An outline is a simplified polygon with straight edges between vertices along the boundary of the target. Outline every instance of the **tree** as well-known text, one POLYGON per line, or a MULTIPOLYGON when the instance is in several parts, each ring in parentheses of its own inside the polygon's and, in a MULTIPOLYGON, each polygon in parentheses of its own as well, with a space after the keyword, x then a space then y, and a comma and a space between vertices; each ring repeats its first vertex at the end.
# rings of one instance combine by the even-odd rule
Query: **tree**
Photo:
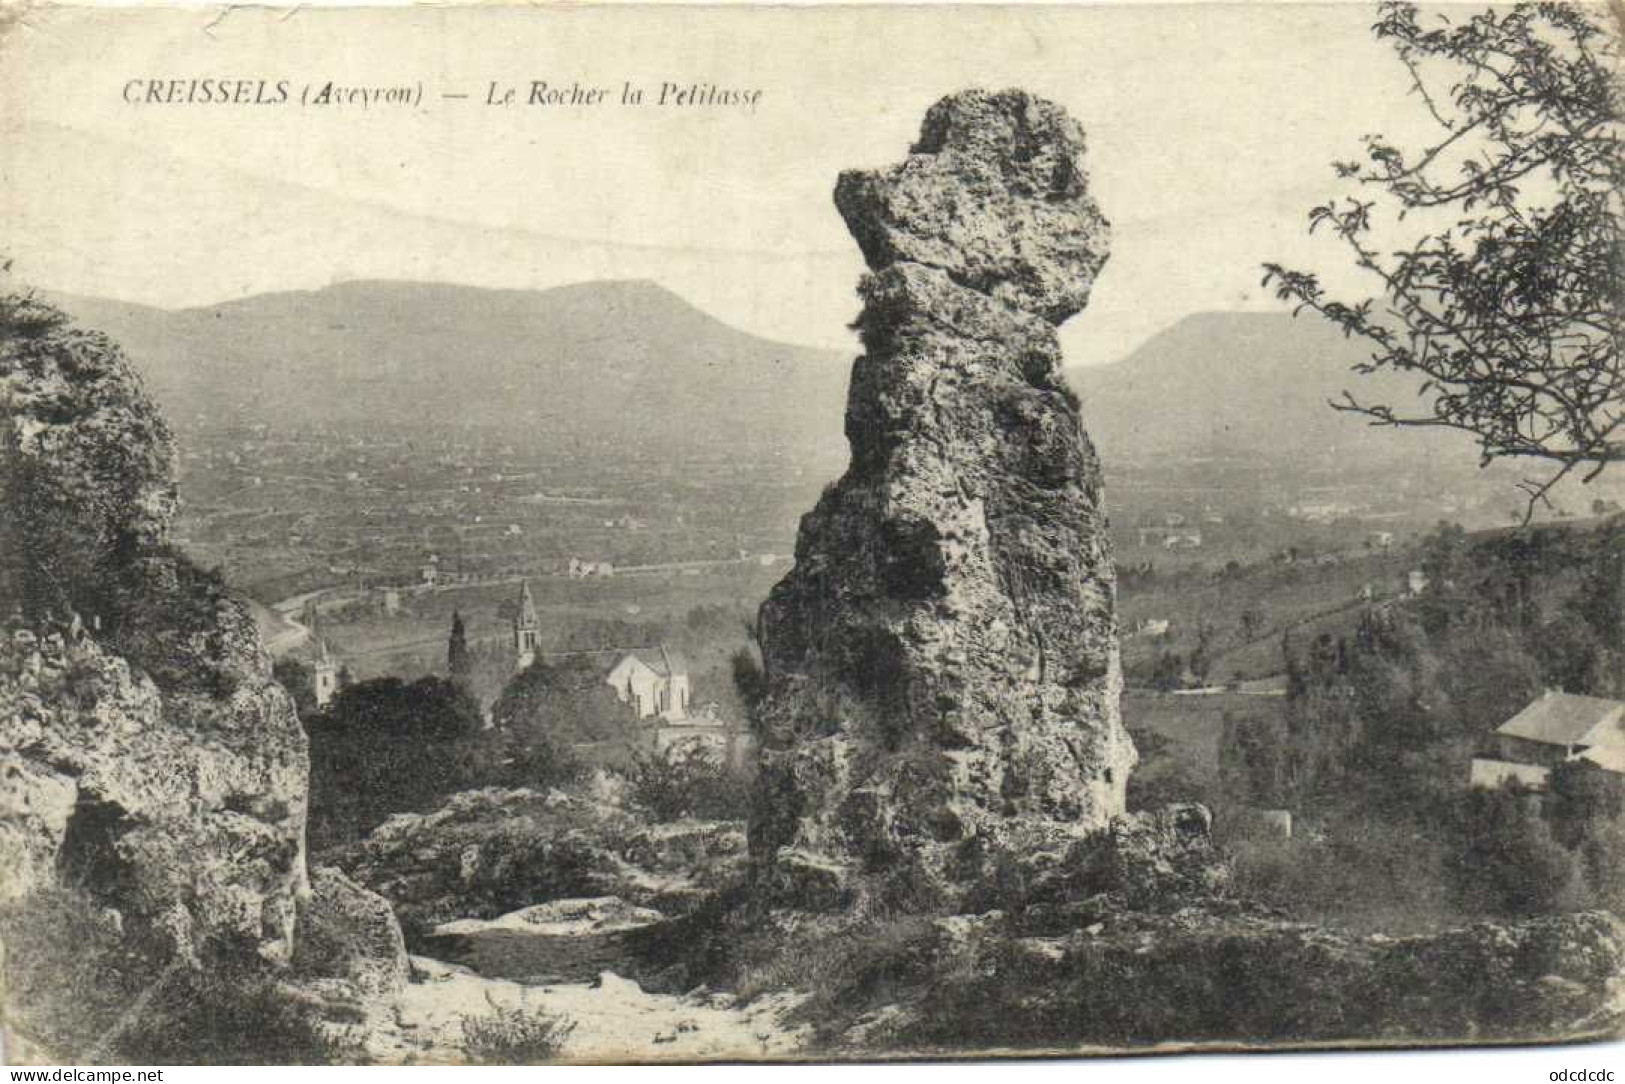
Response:
POLYGON ((1205 618, 1199 620, 1196 629, 1196 645, 1189 656, 1188 667, 1197 680, 1205 683, 1209 677, 1216 652, 1215 647, 1218 631, 1213 622, 1205 618))
POLYGON ((1583 760, 1565 762, 1553 768, 1548 778, 1548 814, 1553 836, 1566 847, 1574 848, 1599 831, 1604 822, 1617 821, 1625 814, 1625 790, 1617 776, 1583 760))
POLYGON ((1524 480, 1528 517, 1556 483, 1578 469, 1586 482, 1625 458, 1625 372, 1621 368, 1622 201, 1625 197, 1625 104, 1618 79, 1619 39, 1595 9, 1555 2, 1495 8, 1459 21, 1445 14, 1424 18, 1410 3, 1386 2, 1373 29, 1376 37, 1392 46, 1437 131, 1420 149, 1406 152, 1380 135, 1367 136, 1364 160, 1334 163, 1335 172, 1375 198, 1346 197, 1311 209, 1310 231, 1326 227, 1346 246, 1356 267, 1373 281, 1381 297, 1345 302, 1330 298, 1316 275, 1266 263, 1265 281, 1300 311, 1312 310, 1373 349, 1356 371, 1417 376, 1421 405, 1414 411, 1360 400, 1348 392, 1334 406, 1387 426, 1444 428, 1466 432, 1478 441, 1482 465, 1499 458, 1531 459, 1546 465, 1539 478, 1524 480), (1411 229, 1399 250, 1385 254, 1388 230, 1411 229))
POLYGON ((293 700, 297 714, 304 720, 316 711, 313 668, 308 664, 291 656, 274 661, 272 676, 290 695, 293 700))
POLYGON ((361 682, 340 690, 324 711, 306 718, 311 750, 311 835, 316 844, 335 842, 369 830, 390 814, 425 808, 456 791, 494 780, 498 768, 494 763, 499 753, 484 727, 477 703, 451 682, 432 676, 410 683, 391 677, 361 682))
POLYGON ((687 817, 744 820, 748 814, 751 790, 750 774, 729 763, 721 752, 691 739, 669 749, 640 754, 634 758, 629 775, 632 798, 660 821, 674 821, 687 817))
POLYGON ((472 692, 474 665, 467 641, 465 627, 459 612, 454 611, 448 646, 448 673, 450 681, 459 688, 467 692, 472 692))

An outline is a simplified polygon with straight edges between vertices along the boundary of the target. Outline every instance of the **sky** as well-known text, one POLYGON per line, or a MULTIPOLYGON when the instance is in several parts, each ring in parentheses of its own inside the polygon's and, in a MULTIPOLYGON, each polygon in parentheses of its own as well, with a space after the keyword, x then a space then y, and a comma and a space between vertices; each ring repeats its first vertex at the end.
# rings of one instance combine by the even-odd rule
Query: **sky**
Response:
POLYGON ((46 288, 177 308, 358 278, 437 280, 504 288, 540 288, 600 278, 652 278, 730 324, 773 339, 852 350, 861 260, 829 197, 839 171, 900 161, 932 101, 963 86, 1022 87, 1062 103, 1088 132, 1090 187, 1113 227, 1113 252, 1087 309, 1062 329, 1069 364, 1112 362, 1185 314, 1214 309, 1281 310, 1259 283, 1265 259, 1327 271, 1334 285, 1348 280, 1335 246, 1305 233, 1306 210, 1341 189, 1329 163, 1356 155, 1364 132, 1414 133, 1423 119, 1397 62, 1370 34, 1371 4, 974 8, 632 8, 319 10, 34 10, 0 38, 0 240, 20 280, 46 288), (287 79, 296 97, 305 84, 422 87, 418 107, 333 108, 126 103, 133 79, 287 79), (490 83, 525 91, 531 81, 609 87, 701 83, 762 91, 756 108, 486 106, 490 83))

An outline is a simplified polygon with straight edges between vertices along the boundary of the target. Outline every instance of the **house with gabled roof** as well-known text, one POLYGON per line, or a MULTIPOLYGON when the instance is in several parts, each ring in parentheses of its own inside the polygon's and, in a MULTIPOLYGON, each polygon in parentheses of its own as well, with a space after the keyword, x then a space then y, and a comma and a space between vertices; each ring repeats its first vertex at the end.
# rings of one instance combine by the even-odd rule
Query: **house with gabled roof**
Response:
POLYGON ((1568 762, 1582 761, 1608 772, 1625 774, 1625 702, 1548 690, 1489 735, 1482 751, 1471 761, 1470 782, 1474 787, 1497 788, 1512 781, 1535 790, 1544 789, 1551 769, 1568 762))

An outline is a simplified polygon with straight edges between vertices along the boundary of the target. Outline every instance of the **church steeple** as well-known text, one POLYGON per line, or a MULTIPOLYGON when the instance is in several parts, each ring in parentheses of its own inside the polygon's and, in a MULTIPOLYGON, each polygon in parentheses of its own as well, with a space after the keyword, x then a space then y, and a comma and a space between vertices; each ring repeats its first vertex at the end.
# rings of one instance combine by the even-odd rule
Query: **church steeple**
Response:
POLYGON ((338 690, 338 664, 331 654, 327 641, 321 636, 313 611, 312 615, 311 630, 317 639, 318 654, 313 666, 313 689, 316 708, 321 709, 327 706, 338 690))
POLYGON ((518 612, 514 620, 513 633, 516 656, 515 671, 527 669, 535 660, 539 633, 539 620, 527 579, 522 581, 518 612))

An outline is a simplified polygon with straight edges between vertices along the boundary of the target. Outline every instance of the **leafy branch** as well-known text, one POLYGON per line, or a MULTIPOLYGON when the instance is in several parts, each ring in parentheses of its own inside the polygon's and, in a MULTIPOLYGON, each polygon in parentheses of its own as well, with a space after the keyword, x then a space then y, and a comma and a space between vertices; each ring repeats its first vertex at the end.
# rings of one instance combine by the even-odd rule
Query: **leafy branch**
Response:
POLYGON ((1333 163, 1334 172, 1360 192, 1310 209, 1308 230, 1330 232, 1375 290, 1352 302, 1330 297, 1316 274, 1267 262, 1263 281, 1298 313, 1312 311, 1372 347, 1356 374, 1394 372, 1418 377, 1417 404, 1410 409, 1366 401, 1349 392, 1330 405, 1384 426, 1448 428, 1470 434, 1478 441, 1481 466, 1501 457, 1538 460, 1550 469, 1523 482, 1531 514, 1557 483, 1575 473, 1586 483, 1625 458, 1625 375, 1620 362, 1625 251, 1621 205, 1625 195, 1625 129, 1622 125, 1619 31, 1595 10, 1556 2, 1487 9, 1460 22, 1444 14, 1426 19, 1409 3, 1384 2, 1372 31, 1394 49, 1437 132, 1420 149, 1407 151, 1377 134, 1366 137, 1363 159, 1333 163), (1406 246, 1386 252, 1378 233, 1408 221, 1426 223, 1406 246))

